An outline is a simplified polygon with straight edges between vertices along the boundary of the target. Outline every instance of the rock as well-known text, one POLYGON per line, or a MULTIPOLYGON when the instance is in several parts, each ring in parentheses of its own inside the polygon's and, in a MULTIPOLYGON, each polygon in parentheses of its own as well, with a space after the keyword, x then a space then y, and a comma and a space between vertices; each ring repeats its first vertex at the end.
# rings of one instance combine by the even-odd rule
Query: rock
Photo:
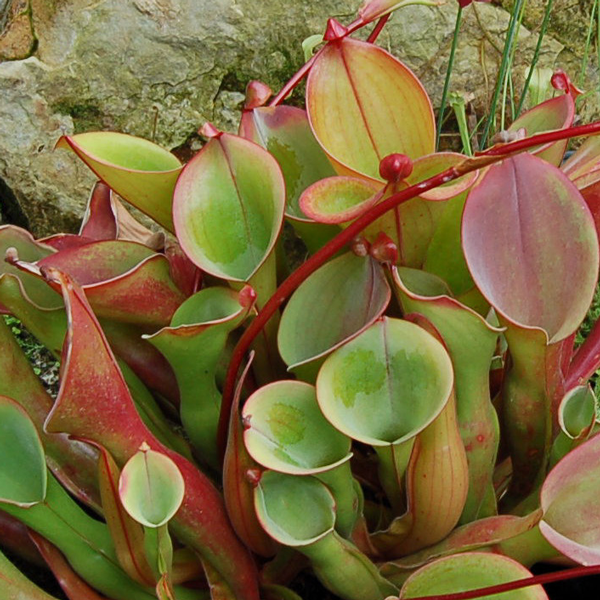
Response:
MULTIPOLYGON (((76 228, 94 178, 67 150, 51 150, 60 135, 100 129, 116 130, 152 139, 163 146, 189 154, 189 149, 200 147, 197 129, 208 119, 223 129, 234 130, 246 82, 259 78, 277 90, 303 62, 301 41, 310 35, 323 32, 327 17, 333 16, 348 24, 362 0, 270 0, 264 3, 253 0, 71 0, 0 0, 0 27, 7 15, 4 32, 17 6, 29 5, 26 11, 37 45, 32 55, 24 59, 0 62, 0 181, 1 211, 5 220, 23 219, 37 236, 76 228)), ((439 102, 457 7, 452 0, 437 8, 419 6, 406 8, 394 15, 379 41, 408 63, 422 79, 435 104, 439 102)), ((455 91, 476 91, 478 114, 483 114, 497 73, 498 52, 508 20, 507 13, 494 5, 480 4, 466 8, 452 86, 455 91)), ((517 59, 519 66, 529 60, 537 37, 522 28, 517 59)), ((542 57, 544 64, 553 65, 564 46, 548 37, 542 57)))
POLYGON ((29 0, 0 0, 0 21, 0 60, 12 60, 23 59, 29 56, 32 52, 35 46, 35 39, 32 26, 29 0))

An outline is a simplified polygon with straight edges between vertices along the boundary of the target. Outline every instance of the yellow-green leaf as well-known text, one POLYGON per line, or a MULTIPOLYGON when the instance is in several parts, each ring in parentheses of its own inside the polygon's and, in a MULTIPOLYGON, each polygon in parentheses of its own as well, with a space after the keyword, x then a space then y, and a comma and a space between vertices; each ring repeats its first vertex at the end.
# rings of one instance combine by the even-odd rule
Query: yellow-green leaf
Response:
POLYGON ((360 174, 379 180, 379 161, 390 153, 403 153, 414 159, 435 151, 435 125, 431 103, 421 83, 405 65, 381 48, 355 39, 344 38, 329 43, 315 62, 308 79, 307 88, 307 109, 311 125, 318 141, 331 158, 340 174, 360 174))
POLYGON ((60 138, 56 148, 70 148, 102 180, 123 198, 170 231, 174 231, 172 217, 172 196, 176 180, 182 168, 180 161, 168 151, 145 139, 114 132, 90 132, 60 138))

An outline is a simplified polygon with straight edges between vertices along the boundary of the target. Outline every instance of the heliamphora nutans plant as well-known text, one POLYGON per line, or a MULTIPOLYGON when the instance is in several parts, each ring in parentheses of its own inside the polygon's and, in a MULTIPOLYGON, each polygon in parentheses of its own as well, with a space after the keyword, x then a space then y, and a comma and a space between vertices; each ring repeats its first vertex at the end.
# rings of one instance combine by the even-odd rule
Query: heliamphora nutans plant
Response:
MULTIPOLYGON (((595 398, 587 381, 600 365, 600 325, 577 350, 574 337, 593 299, 599 267, 600 144, 592 136, 565 162, 567 139, 600 133, 600 123, 573 127, 576 90, 563 73, 554 78, 557 95, 519 116, 502 142, 470 158, 451 151, 437 152, 434 110, 425 88, 406 66, 375 42, 390 13, 410 3, 370 0, 348 26, 329 20, 320 48, 278 95, 261 82, 250 82, 237 134, 203 125, 206 144, 186 165, 152 142, 113 132, 91 132, 60 138, 57 151, 71 150, 98 175, 80 232, 37 240, 16 226, 0 226, 0 310, 16 317, 61 361, 60 390, 55 400, 44 390, 5 323, 0 322, 0 538, 13 553, 28 530, 37 551, 21 542, 24 556, 36 551, 57 577, 67 597, 94 600, 299 599, 297 582, 311 574, 319 579, 325 599, 376 600, 432 596, 486 587, 488 594, 512 586, 515 600, 541 600, 547 597, 527 568, 550 558, 599 566, 600 516, 595 507, 600 482, 595 398), (284 104, 284 98, 307 76, 305 109, 284 104), (132 219, 123 203, 134 205, 161 226, 154 233, 132 219), (283 236, 301 243, 303 260, 295 265, 284 250, 283 236), (356 30, 374 24, 367 42, 352 36, 356 30)), ((0 555, 0 590, 35 600, 50 598, 0 555)))

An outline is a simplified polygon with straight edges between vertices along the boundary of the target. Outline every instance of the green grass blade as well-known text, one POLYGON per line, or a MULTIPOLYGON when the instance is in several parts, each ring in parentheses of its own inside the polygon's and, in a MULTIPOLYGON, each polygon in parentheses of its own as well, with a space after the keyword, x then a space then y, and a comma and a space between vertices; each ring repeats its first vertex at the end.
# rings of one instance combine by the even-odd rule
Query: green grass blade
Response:
POLYGON ((519 101, 515 116, 515 120, 519 116, 522 110, 532 77, 540 55, 542 43, 546 32, 554 0, 548 0, 545 12, 533 57, 528 72, 519 101))

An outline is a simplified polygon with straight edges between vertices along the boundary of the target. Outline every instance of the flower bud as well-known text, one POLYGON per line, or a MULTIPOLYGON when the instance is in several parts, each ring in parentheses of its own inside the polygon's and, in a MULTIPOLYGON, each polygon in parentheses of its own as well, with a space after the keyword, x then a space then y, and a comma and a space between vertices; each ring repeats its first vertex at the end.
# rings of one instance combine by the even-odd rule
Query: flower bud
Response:
POLYGON ((250 285, 246 285, 239 291, 238 299, 240 306, 247 309, 252 307, 255 303, 257 298, 257 293, 250 285))
POLYGON ((569 94, 575 99, 583 92, 572 83, 569 77, 565 71, 559 68, 551 77, 551 83, 554 88, 558 90, 564 91, 569 94))
POLYGON ((399 256, 398 249, 394 241, 389 236, 382 232, 380 232, 370 248, 370 255, 377 261, 381 263, 392 264, 396 264, 399 256))
POLYGON ((383 158, 380 163, 379 168, 379 173, 382 178, 391 183, 397 182, 407 178, 413 172, 413 162, 406 154, 394 153, 383 158))

